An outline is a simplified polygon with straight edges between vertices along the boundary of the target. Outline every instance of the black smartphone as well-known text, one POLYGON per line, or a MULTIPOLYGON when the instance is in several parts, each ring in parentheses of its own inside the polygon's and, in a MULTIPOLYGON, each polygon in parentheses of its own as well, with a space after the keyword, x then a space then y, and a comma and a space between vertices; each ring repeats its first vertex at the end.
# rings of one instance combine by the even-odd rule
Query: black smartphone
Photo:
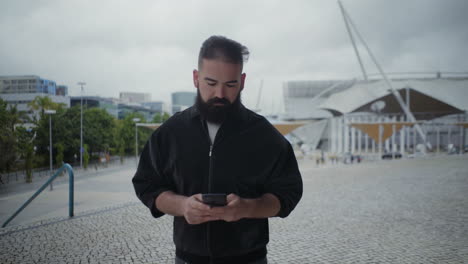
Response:
POLYGON ((210 193, 206 194, 202 194, 202 199, 203 203, 204 203, 211 206, 226 206, 227 204, 226 194, 213 193, 210 193))

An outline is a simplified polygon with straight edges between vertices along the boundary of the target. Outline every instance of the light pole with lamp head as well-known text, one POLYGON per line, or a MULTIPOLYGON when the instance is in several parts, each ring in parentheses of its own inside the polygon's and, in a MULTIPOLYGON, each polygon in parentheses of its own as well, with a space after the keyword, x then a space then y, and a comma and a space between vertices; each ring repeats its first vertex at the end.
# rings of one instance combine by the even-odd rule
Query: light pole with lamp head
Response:
MULTIPOLYGON (((49 128, 50 144, 49 148, 50 158, 50 173, 52 176, 53 170, 53 165, 52 154, 53 150, 52 145, 52 129, 51 116, 56 113, 56 110, 45 110, 44 113, 48 115, 49 115, 49 128)), ((50 187, 50 191, 54 190, 53 189, 53 184, 51 181, 50 187)))
POLYGON ((138 140, 137 125, 140 120, 140 118, 132 118, 133 122, 135 122, 135 151, 136 163, 138 166, 138 140))
POLYGON ((81 101, 80 120, 80 168, 83 169, 83 151, 84 153, 83 146, 83 86, 87 84, 84 82, 78 82, 77 84, 81 86, 81 101))

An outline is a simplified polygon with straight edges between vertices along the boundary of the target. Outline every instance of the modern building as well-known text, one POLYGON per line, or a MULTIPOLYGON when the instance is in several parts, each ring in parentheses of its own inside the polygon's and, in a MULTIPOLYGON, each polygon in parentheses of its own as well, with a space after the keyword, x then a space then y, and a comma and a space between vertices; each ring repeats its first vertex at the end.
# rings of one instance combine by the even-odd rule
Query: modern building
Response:
POLYGON ((56 89, 56 95, 63 96, 68 96, 68 86, 64 85, 58 85, 56 89))
POLYGON ((119 98, 122 103, 140 103, 147 102, 151 101, 151 94, 147 93, 129 92, 120 92, 120 96, 119 98))
POLYGON ((70 107, 70 98, 68 95, 68 89, 66 86, 60 85, 58 90, 55 81, 44 79, 35 75, 22 75, 20 76, 0 76, 0 97, 10 105, 15 105, 19 111, 24 111, 32 118, 37 115, 37 113, 33 113, 28 105, 32 101, 39 96, 46 96, 56 103, 61 103, 65 105, 65 107, 70 107))
MULTIPOLYGON (((128 114, 133 113, 138 113, 142 114, 149 123, 157 113, 163 113, 164 109, 164 105, 163 102, 149 102, 138 104, 140 103, 124 103, 119 100, 115 98, 107 98, 96 96, 83 96, 83 107, 87 108, 96 107, 101 108, 105 110, 111 115, 117 119, 124 119, 128 114)), ((81 96, 75 96, 71 98, 71 106, 81 105, 81 96)))
POLYGON ((0 76, 0 94, 17 94, 36 93, 45 94, 56 95, 56 85, 55 81, 44 79, 34 75, 25 75, 21 76, 0 76))
POLYGON ((285 112, 283 119, 290 120, 307 120, 320 119, 332 117, 332 114, 328 111, 319 108, 319 106, 325 99, 329 97, 331 93, 349 88, 353 83, 353 81, 327 80, 321 81, 314 81, 310 80, 308 81, 288 81, 283 83, 283 93, 285 112))
POLYGON ((118 106, 119 104, 117 99, 110 98, 106 98, 95 96, 75 96, 71 97, 71 105, 72 107, 76 105, 81 105, 81 100, 83 100, 83 107, 87 108, 96 107, 101 108, 105 110, 111 115, 116 118, 120 117, 119 116, 119 110, 118 106))
POLYGON ((127 104, 119 103, 118 106, 118 119, 124 119, 128 114, 133 113, 139 113, 143 115, 147 122, 150 122, 156 114, 161 112, 155 111, 137 104, 127 104))
POLYGON ((160 113, 162 114, 165 110, 165 106, 164 102, 160 101, 153 101, 151 102, 145 102, 141 103, 141 105, 155 111, 160 113))
POLYGON ((183 110, 193 105, 195 101, 196 96, 196 92, 175 92, 171 94, 172 99, 171 104, 172 102, 172 114, 183 110))
MULTIPOLYGON (((307 104, 305 99, 303 105, 305 113, 312 108, 316 108, 327 111, 331 116, 316 120, 291 132, 303 142, 309 144, 311 149, 320 149, 334 154, 353 153, 362 153, 380 155, 385 152, 413 153, 422 150, 438 152, 454 148, 461 152, 466 147, 467 141, 468 114, 468 77, 442 77, 440 73, 436 77, 414 78, 392 78, 390 82, 395 92, 392 91, 384 80, 354 81, 349 85, 327 89, 316 97, 309 97, 307 104), (402 104, 408 106, 410 115, 402 109, 402 104), (321 101, 320 105, 316 105, 317 101, 321 101)), ((294 112, 290 112, 289 116, 296 117, 294 112)))

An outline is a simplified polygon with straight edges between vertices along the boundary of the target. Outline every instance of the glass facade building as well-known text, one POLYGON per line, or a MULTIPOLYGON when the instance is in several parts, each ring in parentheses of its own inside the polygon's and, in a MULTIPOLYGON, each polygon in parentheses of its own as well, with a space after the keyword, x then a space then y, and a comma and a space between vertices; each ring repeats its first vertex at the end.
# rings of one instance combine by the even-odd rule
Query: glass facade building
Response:
POLYGON ((174 92, 176 93, 172 93, 171 98, 172 96, 172 114, 183 110, 193 105, 195 101, 196 96, 196 92, 174 92))

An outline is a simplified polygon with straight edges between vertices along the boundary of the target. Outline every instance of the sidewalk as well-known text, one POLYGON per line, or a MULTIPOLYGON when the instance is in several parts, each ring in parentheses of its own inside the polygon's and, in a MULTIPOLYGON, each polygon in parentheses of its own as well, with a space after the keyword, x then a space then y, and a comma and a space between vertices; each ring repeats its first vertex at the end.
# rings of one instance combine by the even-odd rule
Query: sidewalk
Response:
MULTIPOLYGON (((307 162, 301 165, 304 184, 304 196, 294 212, 287 219, 273 218, 270 222, 270 238, 268 259, 270 264, 301 263, 467 263, 468 254, 468 163, 466 157, 442 157, 431 159, 390 161, 322 169, 315 168, 307 162)), ((138 201, 129 187, 125 192, 121 188, 130 186, 128 171, 98 177, 85 186, 87 191, 106 189, 109 193, 99 195, 104 200, 113 192, 123 196, 120 203, 84 210, 80 209, 88 203, 97 203, 96 199, 82 200, 76 204, 77 212, 75 217, 68 220, 65 209, 62 216, 24 225, 14 225, 0 230, 0 263, 173 263, 174 249, 172 238, 172 217, 152 218, 147 208, 138 201)))
MULTIPOLYGON (((135 171, 135 165, 129 164, 126 166, 122 166, 94 171, 85 171, 75 174, 74 191, 74 201, 75 213, 102 208, 135 200, 134 190, 131 184, 131 180, 135 171)), ((48 187, 8 225, 24 224, 55 217, 64 216, 68 216, 68 175, 64 175, 55 181, 53 191, 50 191, 48 187)), ((0 197, 0 220, 2 224, 10 216, 28 199, 32 196, 47 179, 45 177, 42 182, 38 182, 31 184, 26 183, 10 185, 7 190, 2 190, 2 194, 0 197)))
MULTIPOLYGON (((39 176, 34 174, 31 184, 24 181, 24 175, 18 175, 18 181, 12 180, 8 183, 4 182, 3 184, 0 184, 0 198, 14 194, 17 194, 37 190, 52 176, 48 174, 39 176)), ((72 167, 74 172, 75 182, 91 177, 98 176, 103 173, 115 172, 123 169, 132 168, 134 169, 136 167, 136 163, 134 158, 127 158, 122 165, 118 162, 108 165, 90 166, 86 169, 82 169, 78 167, 72 167)), ((65 172, 63 175, 58 177, 54 180, 53 185, 68 184, 68 173, 65 172)), ((55 168, 54 172, 58 170, 55 168)))

